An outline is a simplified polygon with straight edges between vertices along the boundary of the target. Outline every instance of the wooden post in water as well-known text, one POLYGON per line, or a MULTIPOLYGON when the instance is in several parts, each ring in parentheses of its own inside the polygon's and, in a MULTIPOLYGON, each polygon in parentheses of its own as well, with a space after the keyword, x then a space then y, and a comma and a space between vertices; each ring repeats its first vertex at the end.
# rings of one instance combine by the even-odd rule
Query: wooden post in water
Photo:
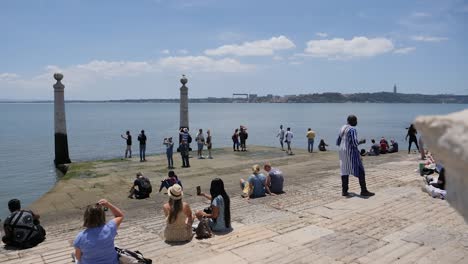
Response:
POLYGON ((54 91, 54 117, 55 139, 55 158, 54 162, 57 168, 61 168, 63 164, 71 163, 69 156, 68 144, 67 135, 66 124, 65 111, 64 94, 64 90, 65 86, 60 82, 63 78, 63 74, 59 73, 55 73, 54 78, 57 82, 53 85, 54 91))

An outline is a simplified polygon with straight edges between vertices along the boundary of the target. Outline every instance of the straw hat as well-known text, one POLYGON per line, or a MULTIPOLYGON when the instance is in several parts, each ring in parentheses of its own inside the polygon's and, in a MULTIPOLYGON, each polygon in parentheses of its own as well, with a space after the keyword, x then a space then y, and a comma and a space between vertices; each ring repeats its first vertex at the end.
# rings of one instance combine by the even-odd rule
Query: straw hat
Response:
POLYGON ((171 199, 175 200, 179 200, 183 197, 183 193, 182 188, 179 184, 175 184, 169 188, 168 191, 168 195, 171 199))

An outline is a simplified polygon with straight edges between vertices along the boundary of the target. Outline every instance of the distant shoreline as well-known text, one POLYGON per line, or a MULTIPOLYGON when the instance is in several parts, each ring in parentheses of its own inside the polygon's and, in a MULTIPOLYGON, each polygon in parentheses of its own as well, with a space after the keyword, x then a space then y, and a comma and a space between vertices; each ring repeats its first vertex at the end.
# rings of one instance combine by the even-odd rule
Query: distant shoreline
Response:
MULTIPOLYGON (((273 95, 259 96, 256 94, 245 94, 244 98, 232 97, 223 97, 193 98, 189 99, 189 103, 402 103, 406 104, 417 103, 444 104, 468 104, 468 95, 461 95, 441 94, 435 95, 413 94, 408 94, 384 92, 376 93, 361 93, 349 94, 333 93, 290 95, 281 96, 273 95)), ((108 100, 67 100, 66 103, 179 103, 179 99, 130 99, 108 100)), ((0 103, 53 103, 53 100, 0 100, 0 103)))

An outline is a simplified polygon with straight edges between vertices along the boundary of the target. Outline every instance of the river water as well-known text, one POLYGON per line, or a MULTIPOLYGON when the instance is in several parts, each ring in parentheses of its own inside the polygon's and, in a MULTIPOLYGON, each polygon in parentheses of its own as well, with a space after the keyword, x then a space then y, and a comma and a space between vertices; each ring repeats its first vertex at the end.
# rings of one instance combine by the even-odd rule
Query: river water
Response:
MULTIPOLYGON (((249 137, 247 144, 274 146, 279 145, 276 135, 280 124, 291 128, 294 134, 293 148, 306 148, 305 132, 310 127, 317 132, 317 140, 323 138, 332 147, 339 129, 345 122, 347 116, 352 113, 358 116, 358 137, 368 139, 367 148, 370 144, 370 139, 384 137, 397 139, 401 149, 405 149, 404 138, 406 134, 406 128, 417 115, 444 114, 468 108, 468 105, 446 104, 270 104, 221 104, 199 103, 189 105, 189 113, 191 132, 194 137, 197 128, 211 129, 214 147, 232 146, 231 136, 234 128, 244 125, 248 127, 249 137)), ((53 104, 45 103, 0 103, 0 191, 0 218, 4 219, 7 214, 7 201, 12 198, 19 198, 25 207, 48 191, 58 179, 53 164, 54 155, 53 104)), ((122 157, 126 142, 119 136, 129 129, 134 137, 134 154, 138 155, 138 150, 136 137, 141 129, 145 130, 148 138, 147 153, 162 153, 163 149, 162 141, 164 137, 173 136, 176 140, 179 123, 179 104, 173 103, 67 103, 66 114, 70 157, 72 161, 81 161, 122 157)))

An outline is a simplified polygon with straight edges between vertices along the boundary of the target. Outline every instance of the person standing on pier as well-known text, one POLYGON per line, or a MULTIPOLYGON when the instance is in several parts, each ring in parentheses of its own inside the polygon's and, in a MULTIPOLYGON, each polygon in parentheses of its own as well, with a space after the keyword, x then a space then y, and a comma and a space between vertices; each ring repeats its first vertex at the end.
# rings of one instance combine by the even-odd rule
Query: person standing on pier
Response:
POLYGON ((349 196, 348 190, 349 180, 349 175, 353 175, 359 178, 359 182, 361 189, 361 196, 372 196, 375 194, 367 190, 365 178, 365 173, 358 146, 360 143, 364 143, 364 141, 358 142, 357 135, 356 127, 357 123, 357 117, 353 115, 349 115, 347 119, 347 124, 342 127, 341 129, 336 143, 339 147, 339 153, 341 174, 342 184, 342 196, 349 196))
POLYGON ((168 137, 170 138, 164 138, 164 142, 163 143, 166 147, 166 152, 168 163, 168 169, 172 169, 174 168, 173 161, 173 150, 174 144, 172 140, 172 137, 168 137))
POLYGON ((146 161, 145 156, 146 148, 146 144, 147 138, 144 130, 141 130, 141 132, 138 137, 138 141, 140 142, 139 146, 140 154, 140 162, 146 161))
POLYGON ((182 162, 182 167, 190 167, 189 160, 189 146, 187 142, 188 141, 183 140, 181 145, 179 146, 179 150, 181 154, 182 162))
POLYGON ((412 143, 414 142, 419 152, 419 146, 417 140, 417 131, 413 124, 412 123, 408 129, 407 127, 407 134, 405 138, 407 141, 409 136, 408 154, 410 154, 412 143))
POLYGON ((212 146, 212 138, 210 129, 208 129, 207 132, 206 143, 209 155, 208 154, 208 159, 213 159, 211 152, 212 146))
POLYGON ((310 128, 308 128, 308 131, 306 135, 308 142, 308 152, 311 153, 313 152, 313 148, 315 136, 315 131, 314 131, 310 128))
POLYGON ((203 148, 205 144, 205 140, 202 129, 199 129, 199 130, 198 134, 197 134, 195 139, 197 143, 197 151, 198 159, 204 159, 203 154, 203 148))
POLYGON ((128 154, 128 158, 131 158, 132 154, 131 145, 132 147, 132 136, 130 135, 130 131, 126 131, 126 137, 122 135, 121 136, 122 138, 126 140, 126 148, 125 153, 125 157, 126 159, 128 154))
POLYGON ((232 136, 233 146, 233 151, 239 151, 239 144, 240 146, 239 139, 239 129, 235 129, 235 130, 232 136))
POLYGON ((284 151, 284 145, 283 143, 285 134, 285 130, 283 129, 283 125, 280 125, 280 128, 278 132, 277 137, 279 137, 279 141, 281 146, 282 151, 284 151))
POLYGON ((248 134, 245 127, 244 126, 240 126, 240 131, 239 135, 241 148, 241 151, 246 151, 246 141, 248 137, 248 134))
POLYGON ((292 133, 290 128, 288 127, 286 132, 285 135, 285 141, 287 144, 287 148, 288 146, 287 152, 289 155, 293 155, 292 151, 291 146, 293 135, 293 133, 292 133))

